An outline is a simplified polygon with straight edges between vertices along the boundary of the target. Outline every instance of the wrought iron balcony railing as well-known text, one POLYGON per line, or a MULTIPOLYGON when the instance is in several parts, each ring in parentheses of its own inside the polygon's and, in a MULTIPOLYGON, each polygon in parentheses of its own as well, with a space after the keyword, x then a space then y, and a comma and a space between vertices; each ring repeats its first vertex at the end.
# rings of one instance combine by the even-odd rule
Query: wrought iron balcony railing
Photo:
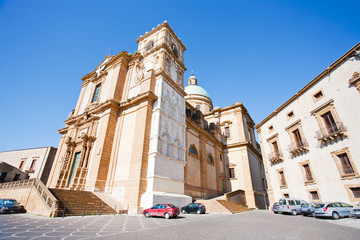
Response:
POLYGON ((313 179, 312 175, 308 174, 306 174, 305 177, 307 182, 311 182, 315 179, 313 179))
POLYGON ((281 152, 280 151, 277 151, 273 152, 269 154, 268 155, 268 160, 272 163, 274 163, 279 162, 283 160, 283 156, 281 152))
POLYGON ((316 132, 316 137, 319 141, 324 142, 329 141, 333 139, 341 138, 343 136, 347 129, 346 128, 343 124, 342 122, 338 122, 334 123, 330 126, 323 128, 316 132))
POLYGON ((354 174, 355 172, 352 166, 350 165, 343 165, 342 168, 343 174, 347 175, 350 174, 354 174))
POLYGON ((299 153, 303 152, 307 150, 309 145, 306 139, 300 139, 302 140, 291 143, 288 147, 289 152, 293 154, 299 153))

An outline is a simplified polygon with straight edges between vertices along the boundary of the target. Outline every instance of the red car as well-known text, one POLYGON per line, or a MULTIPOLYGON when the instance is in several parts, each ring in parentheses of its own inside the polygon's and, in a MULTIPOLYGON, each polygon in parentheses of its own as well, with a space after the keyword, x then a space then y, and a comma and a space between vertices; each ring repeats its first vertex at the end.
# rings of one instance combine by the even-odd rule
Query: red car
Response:
POLYGON ((164 217, 168 220, 171 216, 172 217, 176 218, 180 213, 179 208, 171 204, 158 204, 150 208, 143 210, 143 214, 145 217, 156 216, 160 217, 164 217))

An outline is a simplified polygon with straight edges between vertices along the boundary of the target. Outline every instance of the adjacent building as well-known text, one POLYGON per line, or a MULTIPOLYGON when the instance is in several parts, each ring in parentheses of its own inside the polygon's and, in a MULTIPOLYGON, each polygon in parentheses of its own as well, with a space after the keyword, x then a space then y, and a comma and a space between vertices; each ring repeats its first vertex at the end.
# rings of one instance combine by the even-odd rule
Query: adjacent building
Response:
POLYGON ((360 137, 360 53, 360 42, 341 57, 276 110, 256 126, 259 137, 266 174, 270 203, 272 204, 282 197, 295 197, 314 202, 337 201, 352 203, 360 202, 360 137))
POLYGON ((0 169, 0 182, 9 181, 14 181, 21 180, 29 178, 39 178, 46 185, 48 178, 56 152, 56 148, 52 147, 42 147, 40 148, 34 148, 18 150, 0 152, 0 161, 7 164, 1 164, 0 169))

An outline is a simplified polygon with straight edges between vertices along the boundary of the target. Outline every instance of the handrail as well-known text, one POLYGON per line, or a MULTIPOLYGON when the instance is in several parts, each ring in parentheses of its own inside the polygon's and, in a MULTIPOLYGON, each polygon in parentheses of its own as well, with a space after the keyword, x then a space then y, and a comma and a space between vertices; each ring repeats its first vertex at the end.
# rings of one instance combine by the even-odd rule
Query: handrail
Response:
POLYGON ((34 187, 37 191, 36 190, 37 193, 44 202, 46 206, 50 211, 50 217, 55 216, 55 213, 58 207, 59 202, 56 198, 41 181, 37 178, 33 178, 31 179, 2 183, 0 185, 0 189, 10 189, 23 188, 34 187))
POLYGON ((346 132, 347 129, 346 126, 344 126, 342 122, 337 122, 332 124, 330 124, 332 125, 324 128, 321 128, 320 130, 316 132, 316 138, 319 140, 321 140, 328 137, 337 135, 337 134, 346 132))
POLYGON ((304 148, 309 147, 309 145, 306 139, 301 139, 301 141, 292 142, 288 147, 289 152, 291 152, 303 149, 304 148))

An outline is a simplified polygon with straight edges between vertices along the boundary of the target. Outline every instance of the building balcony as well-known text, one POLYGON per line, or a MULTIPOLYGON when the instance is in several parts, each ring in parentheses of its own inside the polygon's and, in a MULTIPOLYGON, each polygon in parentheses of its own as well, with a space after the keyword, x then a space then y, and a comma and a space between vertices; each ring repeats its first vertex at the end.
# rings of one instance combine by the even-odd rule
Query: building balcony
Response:
POLYGON ((352 166, 348 165, 343 165, 345 166, 342 166, 343 175, 351 175, 355 174, 355 172, 352 166))
POLYGON ((269 154, 268 155, 268 160, 273 164, 283 161, 283 156, 281 152, 279 151, 275 151, 277 152, 273 152, 269 154))
POLYGON ((308 151, 309 144, 308 143, 306 140, 307 139, 301 139, 301 141, 294 142, 289 145, 288 147, 288 151, 292 154, 300 154, 304 152, 308 151))
POLYGON ((343 124, 342 122, 337 122, 328 127, 323 128, 316 132, 316 137, 321 143, 326 144, 327 142, 331 142, 333 140, 341 139, 345 136, 346 128, 343 124))

